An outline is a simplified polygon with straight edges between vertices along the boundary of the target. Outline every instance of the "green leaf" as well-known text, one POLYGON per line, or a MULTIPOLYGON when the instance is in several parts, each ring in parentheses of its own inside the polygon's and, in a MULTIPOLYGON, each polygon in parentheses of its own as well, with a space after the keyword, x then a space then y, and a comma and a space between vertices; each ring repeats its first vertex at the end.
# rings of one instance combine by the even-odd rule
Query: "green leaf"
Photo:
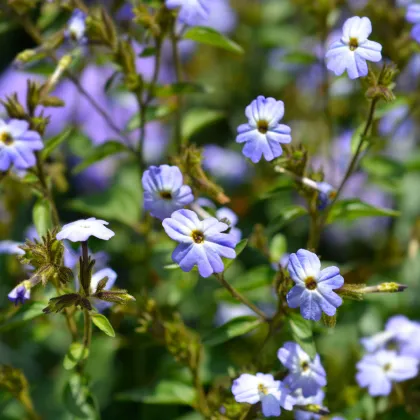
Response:
POLYGON ((294 220, 307 214, 307 209, 301 206, 297 205, 292 205, 286 207, 282 209, 279 215, 272 220, 269 224, 269 229, 268 227, 269 232, 275 232, 281 229, 286 225, 294 220))
POLYGON ((278 263, 281 258, 287 251, 287 241, 286 237, 282 234, 279 233, 274 236, 271 241, 269 246, 270 260, 271 262, 278 263))
POLYGON ((214 110, 194 108, 187 112, 183 118, 182 135, 184 138, 189 139, 193 135, 204 127, 222 119, 225 117, 224 113, 219 111, 214 110))
MULTIPOLYGON (((160 120, 165 118, 169 116, 174 110, 173 106, 162 105, 160 106, 149 106, 146 112, 145 119, 146 123, 151 121, 160 120)), ((139 128, 140 126, 140 117, 139 113, 135 113, 128 123, 126 129, 126 131, 130 132, 139 128)))
POLYGON ((293 51, 286 54, 282 57, 281 56, 281 61, 282 63, 286 63, 302 65, 310 65, 316 62, 317 58, 312 54, 304 51, 293 51))
POLYGON ((83 343, 73 342, 70 346, 68 351, 64 358, 63 363, 63 367, 67 370, 71 370, 81 361, 87 358, 89 354, 89 349, 84 347, 83 343))
POLYGON ((34 302, 26 304, 19 309, 13 316, 0 325, 0 333, 14 328, 20 326, 26 322, 30 321, 44 314, 43 309, 47 304, 43 302, 34 302))
POLYGON ((313 338, 312 325, 311 321, 305 320, 300 314, 292 313, 288 316, 288 320, 292 335, 294 341, 298 343, 307 354, 312 358, 316 355, 316 349, 315 344, 313 338))
MULTIPOLYGON (((236 245, 235 250, 236 254, 236 258, 239 256, 246 247, 248 242, 248 239, 243 239, 236 245)), ((223 271, 225 271, 232 265, 235 260, 236 259, 227 259, 223 258, 225 270, 223 271)))
POLYGON ((81 172, 93 164, 117 153, 127 152, 127 147, 123 144, 119 142, 115 141, 108 141, 97 147, 93 149, 83 161, 73 168, 73 174, 77 174, 81 172))
POLYGON ((95 314, 91 315, 92 318, 92 322, 102 331, 107 335, 111 337, 115 337, 115 332, 111 324, 107 318, 104 315, 100 314, 95 314))
POLYGON ((77 373, 73 373, 70 377, 63 391, 63 402, 67 411, 78 419, 85 419, 94 420, 98 419, 98 414, 97 416, 98 408, 95 399, 90 393, 87 380, 77 373))
POLYGON ((203 338, 203 344, 210 346, 215 346, 230 340, 230 339, 246 334, 255 329, 261 324, 261 320, 259 318, 252 316, 242 316, 233 319, 221 326, 215 329, 209 334, 203 338))
POLYGON ((390 178, 401 177, 405 174, 406 170, 403 164, 389 157, 385 156, 365 156, 361 162, 362 168, 371 175, 375 177, 382 178, 390 178))
POLYGON ((219 32, 209 27, 196 26, 188 29, 184 34, 183 39, 186 39, 209 45, 224 49, 234 53, 243 54, 244 52, 243 48, 238 44, 219 32))
POLYGON ((155 93, 157 97, 167 97, 175 95, 191 94, 200 93, 208 93, 212 91, 202 85, 196 83, 186 82, 178 82, 176 83, 164 85, 157 87, 157 88, 155 93))
POLYGON ((46 159, 47 157, 51 155, 51 153, 65 141, 67 140, 72 133, 73 132, 73 128, 68 128, 59 134, 48 139, 45 144, 43 150, 42 148, 41 155, 42 159, 46 159))
POLYGON ((34 206, 33 211, 33 221, 39 236, 40 237, 44 236, 47 232, 53 225, 51 215, 51 207, 48 201, 43 198, 38 198, 34 206))
MULTIPOLYGON (((351 140, 351 150, 353 156, 356 152, 360 143, 362 134, 365 128, 366 123, 364 122, 358 126, 354 131, 351 140)), ((368 141, 364 141, 364 142, 360 150, 360 151, 364 151, 367 147, 369 143, 368 141)))
POLYGON ((117 394, 116 399, 122 401, 142 402, 146 404, 170 404, 187 405, 192 406, 196 399, 196 391, 192 386, 176 380, 162 380, 153 389, 149 386, 144 388, 135 389, 117 394))
POLYGON ((396 217, 400 215, 400 212, 392 209, 382 208, 373 206, 358 199, 344 199, 346 200, 341 200, 335 203, 329 214, 327 222, 328 223, 339 221, 352 221, 362 217, 376 217, 380 216, 387 217, 396 217))

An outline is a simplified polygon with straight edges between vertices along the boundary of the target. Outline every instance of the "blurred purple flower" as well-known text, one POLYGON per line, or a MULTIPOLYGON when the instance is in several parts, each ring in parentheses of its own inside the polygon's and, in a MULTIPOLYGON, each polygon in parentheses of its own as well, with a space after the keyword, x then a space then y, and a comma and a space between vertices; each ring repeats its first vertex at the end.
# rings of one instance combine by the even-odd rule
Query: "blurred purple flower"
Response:
POLYGON ((28 300, 29 300, 31 295, 30 288, 30 282, 28 281, 24 281, 16 286, 8 295, 8 299, 16 305, 23 304, 28 300))
POLYGON ((210 11, 209 7, 210 1, 206 0, 165 0, 165 4, 168 9, 178 9, 178 19, 183 23, 192 26, 206 24, 210 11))
POLYGON ((64 32, 64 36, 70 41, 77 44, 83 44, 87 42, 86 31, 86 22, 87 14, 79 9, 74 9, 74 10, 67 24, 64 32))
POLYGON ((414 25, 411 32, 412 37, 418 42, 420 43, 420 4, 410 4, 407 9, 406 18, 409 23, 413 23, 414 25))

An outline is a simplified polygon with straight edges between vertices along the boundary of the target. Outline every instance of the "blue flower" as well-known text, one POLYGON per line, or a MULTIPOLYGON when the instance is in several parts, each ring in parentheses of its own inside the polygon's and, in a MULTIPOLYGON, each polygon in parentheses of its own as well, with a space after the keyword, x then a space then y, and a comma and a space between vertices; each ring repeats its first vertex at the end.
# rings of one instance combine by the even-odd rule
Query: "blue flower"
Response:
MULTIPOLYGON (((322 406, 323 401, 325 396, 325 394, 320 388, 314 396, 308 397, 304 397, 301 389, 297 389, 292 395, 295 399, 295 404, 303 406, 313 404, 322 406)), ((321 419, 321 415, 314 413, 306 411, 300 410, 294 410, 295 420, 317 420, 321 419)))
POLYGON ((319 259, 316 254, 301 248, 297 253, 290 255, 288 270, 292 279, 296 285, 291 289, 287 295, 287 301, 290 308, 296 308, 300 306, 300 312, 305 319, 319 321, 323 310, 330 317, 336 313, 336 308, 342 304, 342 299, 333 290, 339 288, 344 285, 344 280, 336 266, 329 267, 321 271, 321 264, 319 259))
POLYGON ((336 194, 336 190, 329 184, 325 182, 318 182, 317 184, 318 196, 318 209, 320 210, 324 210, 331 202, 334 198, 336 194))
POLYGON ((369 18, 356 16, 346 20, 343 27, 343 34, 340 40, 331 44, 326 54, 327 68, 332 71, 337 75, 342 75, 346 69, 351 80, 368 75, 368 67, 366 61, 378 62, 382 59, 381 52, 382 48, 381 44, 367 39, 372 31, 372 26, 369 18))
POLYGON ((72 14, 68 22, 65 30, 64 35, 67 39, 75 43, 79 44, 83 44, 87 42, 86 31, 86 20, 87 16, 86 13, 79 9, 75 9, 72 14))
POLYGON ((292 139, 290 134, 292 130, 286 125, 278 123, 284 117, 284 103, 273 98, 266 98, 263 96, 258 96, 256 100, 252 101, 246 108, 245 113, 248 118, 248 123, 240 125, 237 129, 238 134, 236 138, 236 143, 246 143, 243 149, 243 154, 255 163, 259 162, 262 156, 269 162, 282 154, 282 149, 281 144, 290 143, 292 139))
POLYGON ((256 375, 246 374, 240 375, 233 383, 232 388, 232 392, 236 401, 240 403, 244 403, 255 404, 261 401, 263 415, 266 417, 276 416, 280 416, 281 412, 281 407, 287 410, 292 410, 295 402, 294 399, 280 381, 275 381, 273 375, 269 374, 257 373, 256 375))
POLYGON ((152 166, 143 173, 142 181, 144 192, 144 208, 149 211, 152 216, 162 220, 171 215, 174 211, 182 208, 192 202, 194 199, 190 186, 183 185, 183 177, 180 169, 176 166, 161 165, 160 167, 152 166))
POLYGON ((418 374, 418 360, 408 356, 399 356, 396 351, 380 350, 372 354, 366 354, 356 365, 358 371, 356 379, 360 387, 367 387, 368 391, 371 396, 385 396, 391 393, 393 383, 400 382, 416 377, 418 374))
POLYGON ((281 362, 289 371, 288 376, 284 379, 284 383, 289 386, 292 391, 296 391, 298 389, 302 389, 302 394, 305 398, 316 395, 321 387, 326 386, 326 373, 321 363, 318 353, 312 361, 309 356, 297 343, 291 342, 286 342, 283 347, 278 350, 278 357, 281 362))
POLYGON ((229 221, 229 232, 233 237, 236 242, 240 241, 242 237, 242 233, 240 229, 236 227, 237 221, 238 223, 238 218, 236 214, 230 209, 226 207, 222 207, 216 211, 216 217, 221 221, 225 220, 229 221))
POLYGON ((208 277, 214 273, 221 273, 224 269, 224 265, 221 257, 232 259, 236 257, 235 248, 236 242, 232 235, 224 233, 229 227, 212 216, 201 221, 195 212, 185 209, 174 211, 170 218, 166 218, 162 224, 168 236, 180 243, 173 252, 172 257, 175 262, 179 264, 182 270, 188 272, 196 265, 201 276, 208 277))
POLYGON ((205 23, 209 16, 210 12, 208 0, 165 0, 165 4, 168 9, 175 9, 179 8, 178 19, 183 23, 191 26, 198 25, 205 23))
POLYGON ((98 220, 93 217, 88 219, 83 219, 64 225, 60 231, 56 236, 57 240, 62 240, 66 239, 75 242, 83 242, 88 240, 91 235, 99 239, 108 240, 116 234, 105 226, 109 223, 103 220, 98 220))
POLYGON ((407 21, 415 24, 412 29, 411 34, 414 39, 418 42, 420 43, 420 4, 412 4, 408 6, 406 16, 407 21))
POLYGON ((31 283, 30 281, 24 281, 16 286, 8 295, 8 299, 16 305, 20 304, 24 304, 26 301, 30 299, 30 295, 31 283))
POLYGON ((18 169, 26 169, 35 165, 36 159, 34 152, 43 149, 43 143, 40 136, 36 131, 29 130, 29 123, 23 120, 12 119, 7 123, 0 119, 0 171, 6 171, 13 165, 18 169))
POLYGON ((0 241, 0 254, 19 255, 23 255, 26 253, 19 247, 25 244, 24 243, 8 240, 3 240, 5 241, 0 241))

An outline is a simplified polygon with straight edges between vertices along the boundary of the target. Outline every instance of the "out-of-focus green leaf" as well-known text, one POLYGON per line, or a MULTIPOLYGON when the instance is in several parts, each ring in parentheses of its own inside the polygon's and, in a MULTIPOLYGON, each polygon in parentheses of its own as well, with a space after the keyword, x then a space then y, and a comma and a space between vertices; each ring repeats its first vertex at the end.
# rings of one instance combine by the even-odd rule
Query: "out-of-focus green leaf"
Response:
MULTIPOLYGON (((243 239, 236 245, 235 250, 236 254, 236 258, 239 256, 246 247, 248 242, 248 239, 243 239)), ((236 259, 229 259, 223 258, 225 269, 225 271, 232 265, 235 260, 236 259)))
POLYGON ((385 178, 396 177, 400 177, 405 174, 406 170, 403 164, 389 157, 385 156, 367 156, 363 158, 361 164, 362 168, 367 171, 371 175, 377 177, 385 178))
POLYGON ((92 322, 102 331, 107 335, 111 337, 115 337, 115 332, 111 324, 107 318, 103 315, 98 313, 99 314, 94 314, 90 317, 92 317, 92 322))
POLYGON ((86 379, 76 372, 70 376, 63 393, 63 401, 66 409, 77 419, 83 419, 96 420, 98 419, 96 403, 89 390, 86 379))
POLYGON ((26 322, 45 314, 41 311, 46 307, 46 303, 38 302, 33 302, 24 305, 10 318, 0 325, 0 332, 3 332, 12 329, 21 325, 26 322))
POLYGON ((38 198, 33 208, 33 221, 39 236, 40 237, 44 236, 47 232, 53 225, 51 217, 51 207, 48 201, 43 198, 38 198))
POLYGON ((244 52, 243 48, 238 44, 219 32, 212 28, 199 26, 195 26, 188 29, 184 34, 183 39, 186 39, 209 45, 224 49, 234 53, 243 54, 244 52))
MULTIPOLYGON (((146 112, 145 119, 146 123, 149 122, 163 119, 170 115, 174 110, 173 106, 163 105, 159 106, 149 106, 146 112)), ((128 123, 126 129, 129 133, 130 132, 140 127, 140 117, 139 113, 135 113, 128 123)))
POLYGON ((300 314, 292 313, 288 317, 288 322, 291 330, 292 336, 294 341, 298 343, 307 354, 312 358, 316 355, 316 349, 315 344, 313 338, 312 326, 311 321, 305 320, 300 314))
POLYGON ((164 404, 193 405, 196 398, 196 391, 192 386, 179 381, 171 380, 162 380, 153 388, 149 387, 137 389, 120 393, 116 395, 117 400, 123 401, 142 402, 146 404, 164 404))
POLYGON ((204 127, 222 119, 225 117, 224 113, 214 110, 194 108, 186 113, 183 119, 182 132, 182 136, 188 139, 197 132, 204 127))
POLYGON ((47 157, 51 155, 51 153, 65 141, 68 139, 71 134, 72 134, 73 130, 72 128, 68 128, 61 133, 55 136, 54 136, 47 140, 42 151, 41 150, 41 155, 42 159, 46 159, 47 157))
POLYGON ((63 363, 63 367, 67 370, 71 370, 81 361, 87 358, 89 354, 89 349, 84 347, 83 343, 73 342, 70 346, 68 351, 64 358, 63 363))
POLYGON ((209 93, 210 89, 202 85, 196 83, 184 82, 180 82, 176 83, 164 85, 158 87, 155 92, 157 97, 168 97, 173 95, 177 95, 203 93, 209 93))
POLYGON ((118 153, 122 153, 127 151, 127 147, 123 144, 119 142, 115 141, 108 141, 99 146, 95 147, 81 163, 74 167, 72 173, 77 174, 81 172, 93 164, 118 153))
POLYGON ((285 176, 281 176, 265 191, 257 195, 257 200, 262 200, 270 198, 274 196, 279 193, 281 193, 285 191, 290 191, 292 188, 293 190, 294 182, 291 178, 285 176))
POLYGON ((293 51, 284 55, 281 59, 282 63, 293 64, 305 65, 309 65, 313 64, 317 60, 315 56, 312 54, 308 52, 302 51, 293 51))
POLYGON ((352 221, 362 217, 376 217, 380 216, 391 217, 396 217, 400 215, 400 212, 392 209, 382 208, 373 206, 358 199, 347 199, 345 200, 341 200, 335 203, 329 214, 327 222, 330 223, 338 221, 352 221))
POLYGON ((286 253, 287 249, 287 241, 286 237, 282 234, 276 234, 271 240, 269 249, 271 262, 275 262, 275 263, 279 262, 280 258, 286 253))
POLYGON ((210 346, 214 346, 225 342, 231 339, 248 333, 254 330, 261 324, 261 320, 259 318, 252 316, 242 316, 233 319, 221 326, 215 329, 209 334, 203 338, 203 344, 210 346))
POLYGON ((270 221, 268 230, 271 232, 275 232, 283 228, 287 224, 294 220, 307 214, 307 210, 303 207, 298 205, 291 205, 286 207, 281 210, 280 214, 271 221, 270 221))

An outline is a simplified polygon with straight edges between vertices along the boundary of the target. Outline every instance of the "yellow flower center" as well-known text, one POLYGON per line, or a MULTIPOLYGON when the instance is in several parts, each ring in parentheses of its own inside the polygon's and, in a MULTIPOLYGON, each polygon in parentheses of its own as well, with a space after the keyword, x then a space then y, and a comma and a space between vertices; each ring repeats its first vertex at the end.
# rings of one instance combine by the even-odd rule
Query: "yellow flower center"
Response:
POLYGON ((268 393, 268 388, 264 385, 261 383, 258 385, 258 389, 259 393, 261 393, 265 395, 269 394, 268 393))
POLYGON ((172 198, 172 193, 169 191, 162 191, 159 193, 161 198, 165 200, 171 200, 172 198))
POLYGON ((317 287, 317 283, 314 277, 310 276, 305 279, 305 287, 310 290, 315 290, 317 287))
POLYGON ((307 371, 309 368, 309 363, 308 361, 304 361, 301 363, 301 367, 302 371, 307 371))
POLYGON ((14 140, 11 134, 7 132, 4 132, 0 133, 0 141, 4 143, 5 145, 9 145, 13 144, 14 140))
POLYGON ((350 38, 349 45, 349 47, 351 51, 355 51, 358 47, 359 46, 358 43, 358 39, 356 38, 350 38))
POLYGON ((204 242, 205 237, 203 233, 204 232, 198 231, 200 230, 196 230, 192 232, 191 235, 192 238, 195 243, 200 244, 204 242))
POLYGON ((264 120, 259 120, 257 124, 258 131, 263 134, 266 134, 268 130, 268 121, 264 120))
POLYGON ((384 371, 387 372, 391 369, 392 366, 391 363, 388 363, 384 365, 383 368, 384 371))

